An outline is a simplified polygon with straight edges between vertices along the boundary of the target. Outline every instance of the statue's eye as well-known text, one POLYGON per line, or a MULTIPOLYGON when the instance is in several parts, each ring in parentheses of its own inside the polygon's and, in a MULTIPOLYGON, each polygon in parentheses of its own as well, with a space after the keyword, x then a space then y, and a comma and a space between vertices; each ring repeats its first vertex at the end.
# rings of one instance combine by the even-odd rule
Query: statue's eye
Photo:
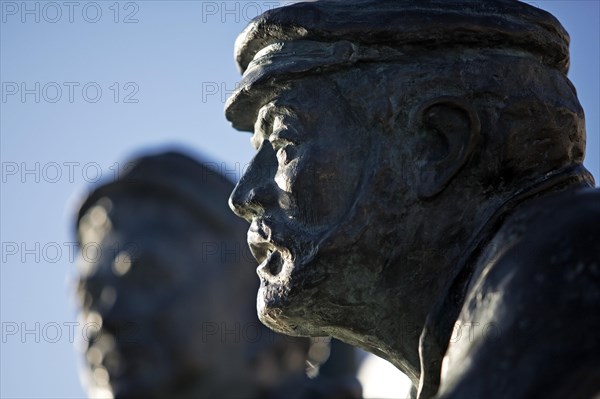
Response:
POLYGON ((277 150, 276 154, 278 161, 281 165, 286 165, 292 160, 296 157, 296 147, 292 144, 287 144, 277 150))
POLYGON ((275 150, 277 150, 288 145, 296 145, 295 141, 291 135, 287 134, 287 130, 281 130, 274 132, 270 135, 269 140, 275 150))
POLYGON ((292 131, 286 128, 282 128, 274 132, 270 135, 269 140, 276 154, 279 163, 283 165, 288 164, 291 160, 295 158, 296 154, 296 146, 297 148, 296 138, 292 131))

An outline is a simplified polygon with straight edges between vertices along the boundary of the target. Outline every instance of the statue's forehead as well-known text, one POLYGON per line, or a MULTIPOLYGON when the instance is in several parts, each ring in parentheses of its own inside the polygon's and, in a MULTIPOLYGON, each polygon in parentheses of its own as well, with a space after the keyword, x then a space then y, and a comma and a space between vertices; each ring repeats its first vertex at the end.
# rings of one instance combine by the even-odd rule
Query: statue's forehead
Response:
POLYGON ((276 115, 287 116, 302 114, 306 112, 318 113, 327 111, 323 106, 323 102, 331 102, 334 91, 330 78, 322 76, 306 76, 302 78, 279 83, 277 87, 273 89, 272 93, 257 104, 256 113, 256 120, 270 116, 276 115))

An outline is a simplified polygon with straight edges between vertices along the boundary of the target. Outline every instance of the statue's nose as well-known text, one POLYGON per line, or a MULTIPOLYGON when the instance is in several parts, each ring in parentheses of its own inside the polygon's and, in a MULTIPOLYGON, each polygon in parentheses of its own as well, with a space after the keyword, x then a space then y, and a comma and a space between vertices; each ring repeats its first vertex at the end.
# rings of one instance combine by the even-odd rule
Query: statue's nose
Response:
POLYGON ((247 220, 251 220, 255 216, 261 215, 269 207, 277 203, 277 188, 274 181, 274 177, 277 165, 274 151, 269 144, 263 144, 236 186, 229 199, 229 205, 235 214, 247 220))

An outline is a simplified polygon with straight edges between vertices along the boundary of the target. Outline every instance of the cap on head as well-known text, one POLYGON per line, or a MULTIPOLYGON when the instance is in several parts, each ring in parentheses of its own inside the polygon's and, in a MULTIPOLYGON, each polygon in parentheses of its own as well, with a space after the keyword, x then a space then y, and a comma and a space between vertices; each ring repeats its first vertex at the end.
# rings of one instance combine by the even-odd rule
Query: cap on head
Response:
POLYGON ((314 2, 300 3, 268 11, 253 20, 237 39, 235 47, 235 58, 244 77, 226 104, 226 117, 237 130, 252 131, 258 110, 271 96, 282 80, 316 71, 333 70, 362 62, 389 62, 406 60, 408 55, 430 50, 456 48, 510 49, 536 57, 543 63, 566 74, 569 66, 569 36, 557 19, 550 14, 533 6, 514 0, 322 0, 314 2))
POLYGON ((160 195, 170 197, 174 199, 176 206, 182 206, 218 232, 225 232, 231 234, 233 228, 238 226, 239 219, 233 215, 228 207, 226 200, 235 185, 219 173, 190 157, 178 152, 170 151, 162 153, 143 156, 126 163, 116 180, 101 185, 92 190, 83 201, 77 215, 76 228, 89 209, 95 205, 103 198, 111 199, 119 195, 138 195, 151 201, 156 199, 160 195))

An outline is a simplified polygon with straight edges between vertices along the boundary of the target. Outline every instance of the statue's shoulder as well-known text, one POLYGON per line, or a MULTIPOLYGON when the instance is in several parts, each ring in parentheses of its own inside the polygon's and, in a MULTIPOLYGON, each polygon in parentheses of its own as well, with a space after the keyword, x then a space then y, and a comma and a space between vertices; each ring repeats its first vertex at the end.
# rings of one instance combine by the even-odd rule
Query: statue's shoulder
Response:
POLYGON ((462 334, 450 346, 446 357, 451 369, 444 398, 476 397, 499 398, 505 397, 518 398, 540 397, 549 398, 589 398, 600 392, 600 275, 600 191, 596 189, 577 189, 542 199, 529 201, 527 207, 515 213, 498 233, 480 259, 479 272, 472 280, 458 321, 462 326, 462 334))
MULTIPOLYGON (((489 289, 496 290, 500 281, 504 283, 504 289, 521 294, 522 306, 526 309, 539 299, 546 305, 543 314, 547 311, 559 317, 558 309, 548 310, 552 304, 564 309, 563 305, 582 306, 587 302, 600 310, 600 190, 592 188, 580 188, 532 201, 508 222, 493 250, 494 255, 486 261, 487 276, 481 283, 489 289)), ((568 312, 573 317, 573 308, 568 312)))
POLYGON ((542 198, 530 200, 520 208, 514 210, 480 256, 478 271, 471 287, 478 285, 482 288, 495 289, 496 282, 502 280, 504 284, 516 285, 521 284, 529 286, 535 281, 558 285, 568 289, 565 283, 589 273, 590 277, 600 277, 600 190, 593 188, 578 188, 542 198))
POLYGON ((529 212, 535 213, 535 217, 531 220, 532 228, 551 228, 553 231, 561 227, 566 229, 586 227, 592 230, 600 231, 600 224, 596 223, 600 214, 600 189, 585 187, 566 191, 542 199, 536 202, 534 201, 529 207, 529 212), (555 217, 548 218, 551 214, 555 217))
POLYGON ((522 221, 515 222, 520 233, 514 243, 514 249, 507 252, 505 260, 516 263, 521 267, 525 278, 541 273, 550 277, 554 276, 557 283, 563 284, 575 278, 580 274, 589 274, 600 278, 600 190, 592 188, 585 188, 565 192, 534 202, 523 212, 522 221))

